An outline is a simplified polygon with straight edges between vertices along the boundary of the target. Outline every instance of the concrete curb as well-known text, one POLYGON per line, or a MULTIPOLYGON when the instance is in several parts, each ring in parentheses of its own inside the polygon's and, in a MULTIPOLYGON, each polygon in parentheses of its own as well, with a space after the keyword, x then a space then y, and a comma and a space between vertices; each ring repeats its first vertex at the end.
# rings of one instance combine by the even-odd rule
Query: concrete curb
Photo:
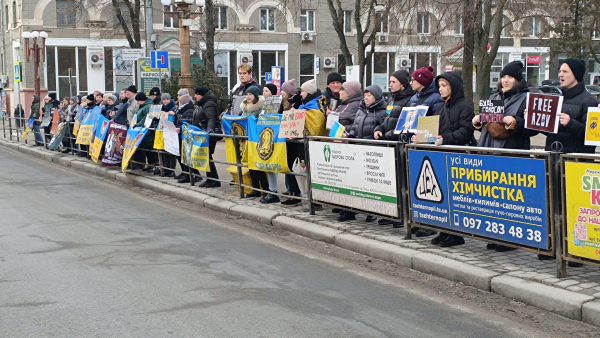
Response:
MULTIPOLYGON (((542 309, 562 315, 572 319, 582 320, 582 310, 584 303, 594 300, 594 297, 584 295, 574 292, 549 286, 539 283, 525 280, 510 276, 498 276, 491 279, 491 288, 493 292, 509 298, 528 303, 542 309)), ((590 322, 599 321, 598 317, 594 318, 588 318, 590 322)), ((589 314, 594 313, 593 309, 588 309, 589 314)), ((595 307, 596 311, 600 308, 595 307)))
POLYGON ((131 173, 126 173, 61 154, 53 154, 48 151, 19 143, 0 139, 0 146, 59 165, 144 188, 224 213, 267 224, 289 231, 298 235, 335 245, 341 248, 371 257, 390 262, 425 273, 430 274, 527 303, 542 309, 596 326, 600 326, 600 301, 594 301, 593 297, 551 286, 506 275, 434 254, 416 250, 419 245, 414 243, 406 243, 400 246, 352 234, 317 224, 282 215, 278 212, 240 205, 185 188, 171 185, 131 173), (413 250, 410 245, 416 246, 413 250))

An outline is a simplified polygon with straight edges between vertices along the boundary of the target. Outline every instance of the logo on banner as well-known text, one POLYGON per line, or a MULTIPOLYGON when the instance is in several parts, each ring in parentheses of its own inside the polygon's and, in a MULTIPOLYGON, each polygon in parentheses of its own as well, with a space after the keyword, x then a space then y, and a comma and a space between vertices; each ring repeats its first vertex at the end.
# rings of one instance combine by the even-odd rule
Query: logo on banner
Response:
POLYGON ((261 132, 259 136, 259 141, 256 147, 259 157, 264 161, 270 159, 274 151, 274 140, 275 136, 272 128, 264 128, 261 132))
POLYGON ((431 161, 428 156, 425 156, 422 163, 419 174, 417 184, 415 188, 415 195, 417 199, 430 202, 438 203, 442 203, 444 199, 443 191, 440 189, 439 182, 435 173, 432 166, 431 161))
POLYGON ((325 160, 326 162, 330 162, 331 158, 331 150, 330 146, 326 144, 324 147, 323 152, 324 152, 325 160))

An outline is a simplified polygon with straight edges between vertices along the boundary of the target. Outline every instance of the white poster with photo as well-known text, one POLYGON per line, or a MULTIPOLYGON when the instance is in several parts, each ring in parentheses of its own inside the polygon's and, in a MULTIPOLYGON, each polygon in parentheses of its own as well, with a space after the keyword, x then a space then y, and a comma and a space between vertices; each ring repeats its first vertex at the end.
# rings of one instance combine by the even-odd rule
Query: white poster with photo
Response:
POLYGON ((214 60, 215 74, 219 77, 223 77, 227 78, 229 75, 229 52, 219 52, 214 55, 214 60))
POLYGON ((171 122, 167 120, 162 121, 165 150, 166 151, 176 156, 180 156, 179 149, 179 144, 180 140, 179 135, 176 131, 176 126, 171 122))

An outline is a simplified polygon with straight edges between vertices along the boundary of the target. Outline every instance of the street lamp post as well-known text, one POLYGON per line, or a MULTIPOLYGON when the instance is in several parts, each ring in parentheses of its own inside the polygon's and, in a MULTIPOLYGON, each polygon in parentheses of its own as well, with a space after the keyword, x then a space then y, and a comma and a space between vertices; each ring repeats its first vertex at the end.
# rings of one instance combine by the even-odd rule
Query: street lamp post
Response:
MULTIPOLYGON (((186 88, 192 92, 193 85, 193 81, 191 73, 190 42, 190 35, 189 28, 192 18, 203 15, 203 9, 205 5, 205 0, 175 0, 174 3, 177 7, 176 11, 165 11, 164 14, 178 14, 179 22, 180 47, 181 53, 181 72, 179 80, 179 88, 186 88), (191 12, 191 5, 195 2, 200 9, 200 12, 191 12)), ((161 0, 161 3, 165 6, 171 5, 171 0, 161 0)))
POLYGON ((39 31, 34 31, 30 32, 26 31, 21 34, 25 41, 26 61, 28 62, 32 61, 34 65, 34 92, 39 98, 41 89, 40 86, 39 68, 40 62, 40 49, 41 51, 41 62, 45 62, 45 41, 48 35, 45 31, 37 32, 39 31), (42 39, 42 47, 39 46, 37 41, 38 37, 42 39), (31 47, 29 41, 29 40, 33 39, 31 47))

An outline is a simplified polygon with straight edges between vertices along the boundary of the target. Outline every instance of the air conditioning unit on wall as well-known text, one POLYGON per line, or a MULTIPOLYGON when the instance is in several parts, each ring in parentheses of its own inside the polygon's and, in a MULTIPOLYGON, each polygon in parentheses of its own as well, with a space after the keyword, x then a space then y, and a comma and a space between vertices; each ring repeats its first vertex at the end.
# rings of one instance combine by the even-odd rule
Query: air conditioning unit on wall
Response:
POLYGON ((253 57, 252 53, 248 52, 239 52, 239 64, 246 63, 250 64, 250 66, 253 66, 253 57))
POLYGON ((378 35, 377 38, 378 43, 387 43, 389 40, 388 35, 378 35))
POLYGON ((336 68, 336 58, 334 57, 324 57, 323 66, 323 68, 336 68))
POLYGON ((412 60, 409 58, 397 58, 396 61, 396 69, 409 68, 412 66, 412 60))
POLYGON ((306 42, 314 40, 313 39, 313 34, 305 32, 303 33, 301 33, 301 38, 302 42, 306 42))
POLYGON ((424 43, 429 42, 429 35, 420 34, 418 35, 419 37, 419 42, 424 43))
POLYGON ((90 65, 93 67, 102 67, 104 64, 104 48, 102 47, 88 47, 88 52, 90 65))

